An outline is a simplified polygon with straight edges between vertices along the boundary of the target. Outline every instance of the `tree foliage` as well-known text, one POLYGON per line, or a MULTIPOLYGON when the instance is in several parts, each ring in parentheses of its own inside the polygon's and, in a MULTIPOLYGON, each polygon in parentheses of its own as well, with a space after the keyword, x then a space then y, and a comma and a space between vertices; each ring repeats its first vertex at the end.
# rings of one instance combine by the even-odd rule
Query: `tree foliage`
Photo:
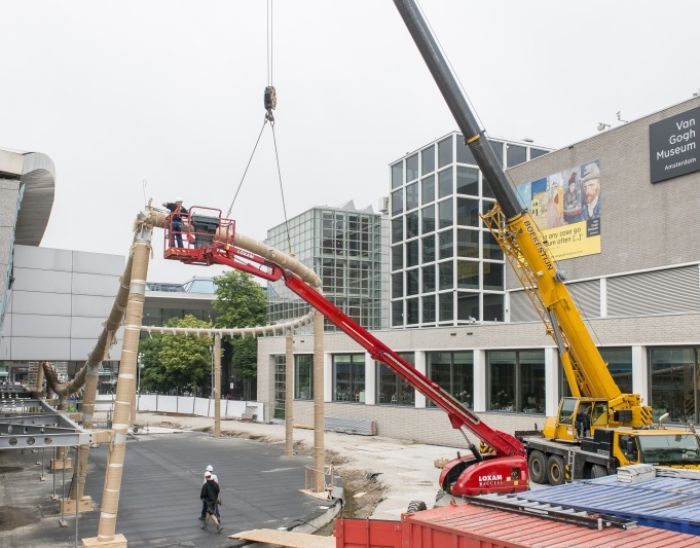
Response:
MULTIPOLYGON (((212 364, 211 346, 212 342, 209 336, 171 334, 158 334, 141 340, 139 349, 143 366, 141 380, 143 389, 166 391, 174 388, 185 389, 193 391, 209 384, 212 364)), ((199 320, 190 314, 181 319, 175 318, 168 321, 166 326, 173 327, 208 328, 212 327, 211 323, 199 320)))
MULTIPOLYGON (((266 295, 264 289, 248 274, 233 270, 215 278, 216 288, 216 299, 213 304, 216 315, 216 326, 225 328, 248 327, 266 324, 266 295)), ((257 341, 253 338, 244 338, 238 337, 232 340, 227 338, 224 343, 224 351, 243 377, 255 378, 257 367, 257 341)))

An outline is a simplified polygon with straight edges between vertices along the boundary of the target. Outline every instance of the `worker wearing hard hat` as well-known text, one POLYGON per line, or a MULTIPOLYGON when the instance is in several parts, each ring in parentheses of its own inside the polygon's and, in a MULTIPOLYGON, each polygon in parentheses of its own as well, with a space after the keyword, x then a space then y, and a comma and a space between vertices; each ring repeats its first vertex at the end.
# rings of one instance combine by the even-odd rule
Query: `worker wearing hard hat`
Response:
POLYGON ((166 202, 162 204, 165 207, 171 212, 170 219, 171 217, 171 246, 172 244, 172 238, 174 237, 178 247, 180 248, 184 247, 182 238, 183 216, 187 217, 188 213, 187 209, 183 206, 183 202, 182 198, 176 198, 174 202, 166 202))

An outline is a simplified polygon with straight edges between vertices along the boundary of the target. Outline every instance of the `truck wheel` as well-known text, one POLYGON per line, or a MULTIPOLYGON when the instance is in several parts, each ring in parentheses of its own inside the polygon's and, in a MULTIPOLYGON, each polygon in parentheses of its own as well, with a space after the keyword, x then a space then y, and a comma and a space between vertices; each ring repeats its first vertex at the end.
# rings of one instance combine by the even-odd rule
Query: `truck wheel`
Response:
POLYGON ((548 483, 546 460, 545 456, 540 450, 533 450, 530 454, 528 460, 528 466, 530 479, 535 483, 544 484, 548 483))
POLYGON ((601 465, 594 464, 591 469, 591 478, 597 478, 604 477, 608 475, 608 472, 606 468, 601 465))
POLYGON ((563 458, 557 455, 552 455, 548 458, 547 465, 547 475, 550 485, 559 485, 565 483, 565 470, 563 458))
POLYGON ((418 500, 414 500, 409 503, 407 510, 407 513, 413 513, 426 510, 427 508, 426 503, 423 501, 418 500))

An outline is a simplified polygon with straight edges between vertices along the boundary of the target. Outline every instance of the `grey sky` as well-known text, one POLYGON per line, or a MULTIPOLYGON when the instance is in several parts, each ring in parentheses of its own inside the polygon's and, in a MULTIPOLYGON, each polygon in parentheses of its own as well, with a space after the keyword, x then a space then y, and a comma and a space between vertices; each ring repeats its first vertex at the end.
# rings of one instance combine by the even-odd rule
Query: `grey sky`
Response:
MULTIPOLYGON (((148 180, 147 194, 159 202, 181 195, 187 203, 228 208, 263 120, 262 94, 266 81, 266 1, 63 1, 3 0, 0 40, 0 146, 47 153, 57 166, 56 202, 42 246, 126 254, 131 237, 131 222, 144 203, 142 179, 148 180)), ((422 6, 490 135, 505 138, 533 138, 539 145, 559 147, 594 135, 598 121, 615 124, 615 112, 630 120, 684 100, 700 89, 700 49, 696 41, 700 4, 694 0, 642 1, 521 1, 422 0, 422 6)), ((391 0, 275 0, 274 83, 278 90, 277 133, 289 217, 318 204, 336 205, 353 198, 358 206, 375 205, 388 191, 388 163, 456 127, 391 0)), ((266 132, 233 213, 241 232, 262 239, 267 229, 283 220, 270 132, 266 132)), ((158 260, 163 244, 158 241, 149 280, 177 281, 218 272, 158 260)))

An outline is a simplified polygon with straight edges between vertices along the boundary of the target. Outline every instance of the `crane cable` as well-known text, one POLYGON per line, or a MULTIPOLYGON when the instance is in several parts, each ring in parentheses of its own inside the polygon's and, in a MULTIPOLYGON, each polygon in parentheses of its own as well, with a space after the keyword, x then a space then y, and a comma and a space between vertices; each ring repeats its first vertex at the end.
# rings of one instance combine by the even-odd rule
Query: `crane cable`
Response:
POLYGON ((292 248, 286 204, 275 128, 275 120, 273 112, 276 108, 277 100, 276 90, 273 83, 273 0, 267 0, 266 24, 267 32, 266 38, 267 52, 267 85, 264 91, 264 102, 265 114, 262 126, 243 174, 227 212, 226 217, 230 217, 233 208, 249 169, 266 125, 269 123, 272 132, 275 158, 284 217, 288 248, 289 253, 292 254, 292 248))

